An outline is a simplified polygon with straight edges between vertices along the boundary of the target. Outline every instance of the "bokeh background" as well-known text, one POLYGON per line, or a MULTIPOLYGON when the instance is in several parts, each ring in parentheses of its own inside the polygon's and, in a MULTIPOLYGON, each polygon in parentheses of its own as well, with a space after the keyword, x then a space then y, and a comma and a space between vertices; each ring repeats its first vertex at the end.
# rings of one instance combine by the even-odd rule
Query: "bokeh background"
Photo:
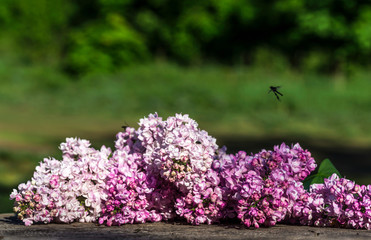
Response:
POLYGON ((328 157, 343 175, 362 184, 371 184, 371 2, 364 0, 279 0, 271 1, 249 0, 193 0, 181 1, 159 0, 1 0, 0 9, 0 212, 12 212, 9 194, 18 184, 31 178, 34 169, 43 158, 51 156, 60 159, 59 144, 67 137, 88 138, 96 148, 104 144, 112 147, 115 135, 125 125, 136 127, 140 118, 156 112, 165 118, 176 113, 187 113, 205 130, 218 139, 219 146, 226 145, 231 153, 241 150, 255 153, 263 148, 270 149, 284 141, 289 144, 298 142, 312 153, 318 163, 328 157), (272 93, 268 94, 269 86, 279 86, 284 95, 279 102, 272 93))

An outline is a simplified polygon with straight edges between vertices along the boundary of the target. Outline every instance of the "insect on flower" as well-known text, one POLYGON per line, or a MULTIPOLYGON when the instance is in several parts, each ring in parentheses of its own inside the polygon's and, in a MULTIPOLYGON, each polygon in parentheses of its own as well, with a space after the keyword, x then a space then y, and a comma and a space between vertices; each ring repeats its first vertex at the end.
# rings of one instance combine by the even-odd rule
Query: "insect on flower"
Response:
POLYGON ((127 130, 125 129, 129 127, 129 125, 125 120, 124 124, 126 125, 121 126, 124 130, 125 131, 127 130))
POLYGON ((270 85, 270 89, 268 93, 268 94, 272 91, 275 95, 278 100, 280 101, 279 96, 279 95, 283 96, 283 94, 278 91, 278 88, 280 88, 280 86, 275 86, 277 87, 271 86, 270 85))

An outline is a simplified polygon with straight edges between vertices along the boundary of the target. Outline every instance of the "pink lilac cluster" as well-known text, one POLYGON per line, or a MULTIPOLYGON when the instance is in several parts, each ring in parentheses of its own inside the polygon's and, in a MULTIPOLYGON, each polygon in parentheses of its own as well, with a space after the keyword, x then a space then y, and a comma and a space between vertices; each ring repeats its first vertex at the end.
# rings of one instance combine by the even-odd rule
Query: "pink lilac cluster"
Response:
POLYGON ((35 222, 40 222, 47 223, 51 222, 56 215, 55 210, 55 205, 48 200, 49 194, 43 192, 48 192, 38 188, 33 184, 32 185, 30 180, 25 183, 21 183, 18 187, 18 191, 14 189, 9 198, 15 200, 15 205, 13 209, 17 214, 18 219, 22 220, 26 226, 29 226, 35 222))
POLYGON ((168 181, 173 182, 178 189, 185 194, 192 190, 195 184, 202 182, 205 174, 211 167, 216 152, 218 148, 216 143, 216 139, 208 135, 206 131, 198 129, 198 124, 186 114, 185 115, 177 114, 173 117, 169 117, 165 122, 157 114, 151 115, 147 118, 140 119, 138 133, 138 137, 142 142, 143 146, 147 151, 144 153, 145 161, 149 168, 153 168, 153 172, 158 172, 162 177, 168 181))
POLYGON ((221 184, 224 194, 223 198, 228 204, 223 212, 224 217, 229 218, 237 216, 248 227, 252 226, 256 228, 262 225, 267 226, 271 226, 287 218, 291 214, 293 205, 305 191, 301 181, 315 169, 316 165, 314 160, 308 151, 302 149, 298 143, 291 148, 283 144, 280 146, 275 146, 273 151, 269 151, 263 150, 257 154, 253 155, 248 155, 243 150, 234 155, 229 155, 221 151, 218 158, 213 164, 213 169, 219 172, 221 179, 221 184))
POLYGON ((366 186, 364 185, 361 186, 350 180, 343 178, 339 178, 335 173, 332 176, 324 180, 324 184, 315 184, 311 185, 310 190, 301 201, 298 201, 293 208, 293 217, 291 220, 302 225, 323 226, 339 227, 354 228, 358 229, 363 228, 370 230, 371 228, 371 185, 366 186))
POLYGON ((264 149, 260 152, 254 155, 248 157, 247 161, 250 166, 262 176, 265 177, 269 176, 273 171, 277 169, 284 172, 286 176, 291 178, 295 180, 301 181, 305 179, 317 166, 315 162, 314 158, 311 157, 311 153, 307 150, 303 150, 298 143, 290 147, 283 143, 279 146, 275 146, 273 151, 268 151, 264 149))
POLYGON ((134 223, 155 222, 172 218, 174 214, 173 208, 171 208, 173 201, 171 201, 174 191, 172 187, 165 183, 161 182, 157 179, 146 172, 143 163, 143 148, 138 140, 134 128, 127 128, 125 132, 117 134, 117 139, 115 145, 116 149, 111 159, 112 165, 106 180, 106 187, 104 191, 109 197, 103 202, 102 213, 99 219, 100 225, 104 223, 109 226, 114 225, 121 225, 129 223, 134 223))
POLYGON ((222 190, 219 186, 220 180, 218 174, 213 169, 209 169, 204 178, 197 185, 193 185, 193 189, 186 194, 176 199, 176 203, 175 208, 178 215, 185 218, 188 222, 194 225, 198 225, 204 223, 211 224, 219 221, 222 217, 222 211, 226 205, 226 203, 223 199, 223 194, 222 190))
POLYGON ((216 156, 215 152, 219 149, 216 143, 216 139, 209 136, 207 132, 202 130, 198 129, 198 124, 187 115, 176 114, 174 117, 169 117, 165 122, 156 114, 140 120, 138 133, 138 137, 146 150, 144 154, 145 161, 148 167, 148 171, 160 175, 167 183, 172 183, 180 193, 176 199, 175 207, 177 215, 184 217, 190 224, 212 223, 218 221, 221 216, 220 210, 225 204, 222 200, 222 192, 219 186, 219 178, 216 172, 211 169, 212 163, 216 156))
POLYGON ((11 199, 15 199, 15 204, 14 211, 18 213, 18 217, 23 220, 26 225, 30 225, 35 222, 42 222, 47 223, 51 221, 69 223, 77 220, 81 222, 94 222, 101 212, 101 201, 106 198, 106 194, 102 194, 102 190, 105 186, 105 182, 108 172, 110 149, 103 146, 100 151, 90 148, 90 144, 87 140, 83 140, 75 138, 67 138, 65 143, 60 144, 64 159, 60 161, 52 158, 46 158, 37 166, 32 179, 25 184, 19 184, 18 191, 14 189, 10 196, 11 199))
POLYGON ((241 190, 237 196, 238 202, 236 206, 237 216, 247 227, 254 226, 252 227, 258 228, 262 225, 267 226, 272 226, 284 219, 287 210, 288 200, 283 189, 279 187, 270 179, 263 180, 255 171, 251 170, 245 175, 246 179, 241 190))

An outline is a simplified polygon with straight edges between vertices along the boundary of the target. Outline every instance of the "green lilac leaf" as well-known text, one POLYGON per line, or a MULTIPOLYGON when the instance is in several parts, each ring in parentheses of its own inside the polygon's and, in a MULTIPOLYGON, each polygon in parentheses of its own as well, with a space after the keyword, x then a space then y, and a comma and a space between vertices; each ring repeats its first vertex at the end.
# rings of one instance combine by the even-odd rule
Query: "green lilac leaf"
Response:
POLYGON ((318 169, 318 172, 315 174, 308 176, 303 182, 304 188, 308 190, 310 185, 320 183, 324 183, 324 179, 329 177, 334 173, 336 173, 341 179, 342 177, 342 175, 340 173, 329 159, 324 159, 321 163, 318 169))

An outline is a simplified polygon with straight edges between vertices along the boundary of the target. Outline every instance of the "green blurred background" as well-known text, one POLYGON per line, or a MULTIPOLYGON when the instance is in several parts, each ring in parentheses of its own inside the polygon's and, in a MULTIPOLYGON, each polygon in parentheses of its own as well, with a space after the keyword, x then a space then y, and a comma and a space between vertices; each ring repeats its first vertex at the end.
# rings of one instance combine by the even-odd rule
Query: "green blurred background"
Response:
POLYGON ((249 0, 190 0, 184 1, 151 0, 1 0, 0 15, 0 212, 12 212, 8 194, 20 183, 30 179, 36 165, 46 156, 62 157, 57 146, 67 137, 89 138, 95 148, 104 144, 112 147, 115 135, 123 124, 135 127, 140 118, 156 112, 165 118, 176 113, 187 113, 198 122, 200 126, 218 139, 219 146, 226 145, 231 153, 241 150, 255 153, 263 148, 269 149, 284 141, 289 144, 298 142, 305 148, 311 151, 317 162, 329 157, 342 174, 362 184, 371 184, 371 1, 362 0, 279 0, 271 1, 249 0), (284 95, 279 103, 272 93, 268 94, 269 86, 282 86, 281 91, 284 95))

